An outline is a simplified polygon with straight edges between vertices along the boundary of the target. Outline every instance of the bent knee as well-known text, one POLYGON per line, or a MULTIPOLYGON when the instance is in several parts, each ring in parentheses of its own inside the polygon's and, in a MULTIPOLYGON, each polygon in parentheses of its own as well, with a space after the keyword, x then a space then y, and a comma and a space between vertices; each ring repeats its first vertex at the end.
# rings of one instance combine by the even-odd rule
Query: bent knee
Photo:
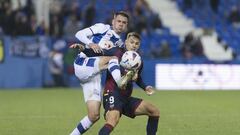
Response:
POLYGON ((160 118, 160 111, 157 107, 155 111, 155 116, 159 116, 160 118))
POLYGON ((106 122, 113 126, 114 127, 118 124, 120 117, 120 112, 116 110, 112 110, 112 111, 107 112, 106 117, 106 122))
POLYGON ((160 117, 160 110, 158 108, 154 107, 151 112, 150 114, 151 116, 160 117))
POLYGON ((95 122, 99 120, 100 118, 100 114, 98 113, 90 113, 88 116, 90 120, 90 121, 95 122))

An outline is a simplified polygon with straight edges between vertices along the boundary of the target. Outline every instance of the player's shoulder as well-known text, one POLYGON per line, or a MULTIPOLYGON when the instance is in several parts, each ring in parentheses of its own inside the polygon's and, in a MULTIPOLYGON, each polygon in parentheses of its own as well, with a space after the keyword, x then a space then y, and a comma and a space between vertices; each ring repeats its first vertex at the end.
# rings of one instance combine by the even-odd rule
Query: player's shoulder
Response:
POLYGON ((105 31, 109 29, 110 29, 110 25, 102 23, 98 23, 94 24, 91 28, 100 30, 101 31, 105 31))
POLYGON ((93 25, 96 25, 94 26, 102 27, 106 27, 110 28, 110 25, 108 24, 101 23, 97 23, 93 25))

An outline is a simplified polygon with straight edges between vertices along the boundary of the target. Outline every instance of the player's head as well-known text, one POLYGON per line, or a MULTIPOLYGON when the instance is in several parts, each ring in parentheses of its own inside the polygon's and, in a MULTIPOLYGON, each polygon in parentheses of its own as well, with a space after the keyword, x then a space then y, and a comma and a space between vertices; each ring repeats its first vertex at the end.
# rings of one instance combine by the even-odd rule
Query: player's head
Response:
POLYGON ((114 15, 114 17, 112 21, 113 30, 118 34, 120 34, 127 31, 128 22, 129 20, 129 16, 126 12, 122 11, 118 11, 120 12, 116 12, 114 15))
POLYGON ((128 51, 137 51, 139 49, 141 41, 141 37, 138 33, 134 32, 131 32, 127 34, 127 39, 125 41, 125 46, 128 51))

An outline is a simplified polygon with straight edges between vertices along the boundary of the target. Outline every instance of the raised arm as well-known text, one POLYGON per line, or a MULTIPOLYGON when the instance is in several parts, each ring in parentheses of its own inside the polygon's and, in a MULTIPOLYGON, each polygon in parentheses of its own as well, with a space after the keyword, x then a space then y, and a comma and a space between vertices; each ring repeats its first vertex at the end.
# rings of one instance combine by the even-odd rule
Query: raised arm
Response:
POLYGON ((103 32, 106 28, 107 27, 103 24, 100 23, 96 24, 92 26, 81 30, 76 33, 75 36, 77 39, 86 45, 86 48, 90 48, 96 53, 102 53, 102 51, 101 47, 97 44, 93 42, 91 38, 92 38, 94 34, 97 34, 103 32))
POLYGON ((137 71, 133 79, 137 80, 136 81, 136 84, 145 91, 147 95, 151 95, 154 94, 154 90, 152 86, 148 85, 146 85, 141 76, 141 73, 143 68, 143 64, 142 64, 139 70, 140 71, 137 71))

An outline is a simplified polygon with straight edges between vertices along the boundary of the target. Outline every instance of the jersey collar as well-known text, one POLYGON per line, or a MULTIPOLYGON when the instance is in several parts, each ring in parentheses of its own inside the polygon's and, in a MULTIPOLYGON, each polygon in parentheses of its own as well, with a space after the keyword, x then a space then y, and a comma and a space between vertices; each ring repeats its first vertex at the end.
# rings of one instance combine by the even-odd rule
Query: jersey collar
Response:
POLYGON ((109 28, 111 29, 113 34, 114 34, 115 37, 120 38, 120 35, 118 34, 114 31, 112 26, 109 28))

